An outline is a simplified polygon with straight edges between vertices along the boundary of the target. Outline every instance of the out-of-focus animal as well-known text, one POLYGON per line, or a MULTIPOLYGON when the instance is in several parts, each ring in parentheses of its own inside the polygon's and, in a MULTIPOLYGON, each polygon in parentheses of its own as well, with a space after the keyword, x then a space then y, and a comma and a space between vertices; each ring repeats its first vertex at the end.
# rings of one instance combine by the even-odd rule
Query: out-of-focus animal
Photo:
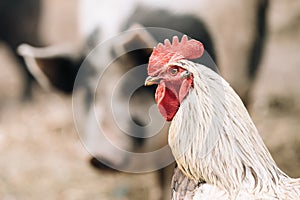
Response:
POLYGON ((73 91, 75 95, 74 104, 78 105, 77 99, 83 107, 78 109, 79 115, 76 110, 74 115, 78 117, 78 129, 88 150, 93 156, 91 163, 98 168, 105 169, 105 166, 120 170, 134 172, 145 172, 164 167, 159 173, 161 186, 164 192, 162 199, 169 199, 170 193, 170 182, 174 166, 165 167, 172 163, 173 158, 167 144, 167 136, 168 124, 163 126, 163 120, 157 111, 151 112, 149 117, 144 113, 150 111, 155 103, 153 98, 154 88, 143 87, 143 82, 147 75, 146 65, 154 45, 165 37, 171 38, 176 34, 188 34, 198 39, 203 38, 202 42, 207 45, 209 52, 197 61, 205 64, 216 70, 215 64, 210 56, 215 56, 212 40, 208 30, 202 21, 190 15, 175 15, 165 10, 161 10, 139 7, 136 11, 120 30, 127 30, 123 35, 114 38, 96 47, 98 40, 92 37, 86 45, 79 51, 73 51, 71 47, 62 47, 58 46, 43 48, 35 48, 25 44, 19 47, 19 51, 24 57, 29 69, 41 85, 47 88, 54 88, 69 93, 73 91), (151 156, 135 156, 126 152, 142 153, 157 152, 151 156), (143 28, 143 26, 152 26, 170 28, 171 30, 160 28, 143 28), (164 20, 158 20, 156 16, 162 16, 164 20), (142 13, 146 15, 144 19, 139 17, 142 13), (85 50, 95 48, 91 53, 85 50), (102 130, 99 134, 99 123, 102 130), (86 60, 82 63, 84 57, 88 56, 86 60), (99 80, 95 95, 94 91, 99 80), (176 18, 176 24, 171 22, 176 18), (93 115, 96 109, 97 117, 93 115), (119 148, 126 150, 120 152, 119 148), (72 89, 75 83, 74 92, 72 89), (129 114, 126 113, 129 108, 129 114))
POLYGON ((34 45, 41 45, 38 35, 38 25, 40 16, 41 6, 41 0, 30 0, 26 1, 18 0, 1 0, 0 3, 0 40, 3 40, 11 49, 14 54, 19 61, 20 64, 25 75, 25 81, 23 93, 24 98, 30 97, 31 93, 31 87, 33 79, 31 75, 28 71, 24 62, 23 58, 17 54, 17 47, 21 44, 25 42, 34 45))
POLYGON ((172 121, 169 130, 168 141, 177 164, 182 174, 176 171, 176 176, 173 181, 187 186, 173 189, 173 199, 276 199, 300 199, 300 179, 292 179, 279 169, 262 140, 245 107, 237 94, 222 77, 205 66, 189 60, 202 56, 204 49, 203 44, 195 40, 189 40, 185 35, 180 42, 177 36, 173 38, 172 45, 169 40, 165 40, 164 44, 160 44, 154 49, 149 61, 148 71, 149 77, 145 80, 145 85, 159 84, 154 95, 160 112, 167 121, 172 121), (185 175, 193 184, 187 180, 183 181, 185 175))

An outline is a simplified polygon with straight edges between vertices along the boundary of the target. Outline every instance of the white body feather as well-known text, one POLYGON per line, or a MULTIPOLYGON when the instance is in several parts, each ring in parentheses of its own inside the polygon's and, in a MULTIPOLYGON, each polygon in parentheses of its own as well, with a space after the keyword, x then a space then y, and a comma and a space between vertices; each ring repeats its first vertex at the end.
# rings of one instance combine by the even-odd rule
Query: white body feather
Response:
POLYGON ((273 159, 263 142, 244 105, 238 96, 225 80, 217 74, 204 66, 185 60, 174 63, 170 63, 170 65, 176 65, 185 69, 192 73, 194 78, 194 86, 184 100, 172 121, 169 131, 169 144, 179 167, 187 177, 197 182, 204 181, 207 183, 202 184, 196 189, 194 199, 286 199, 300 199, 300 179, 292 179, 279 169, 273 159))

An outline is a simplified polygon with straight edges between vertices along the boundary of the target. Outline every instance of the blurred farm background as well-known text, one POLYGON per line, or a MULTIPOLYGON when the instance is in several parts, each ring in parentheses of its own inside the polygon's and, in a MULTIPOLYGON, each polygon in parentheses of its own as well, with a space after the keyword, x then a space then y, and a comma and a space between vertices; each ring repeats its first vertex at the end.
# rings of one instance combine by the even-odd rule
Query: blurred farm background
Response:
MULTIPOLYGON (((8 200, 21 199, 102 199, 122 200, 129 199, 159 199, 160 189, 154 174, 139 175, 102 171, 93 168, 89 163, 89 154, 81 143, 74 127, 71 97, 59 92, 51 92, 43 90, 37 83, 33 82, 30 97, 24 97, 24 88, 27 83, 21 64, 14 54, 14 50, 0 37, 0 173, 0 199, 8 200)), ((250 113, 266 144, 280 168, 292 177, 300 177, 300 91, 299 87, 300 79, 300 2, 296 0, 283 1, 275 0, 269 2, 266 19, 267 23, 267 34, 261 60, 253 85, 248 93, 248 106, 250 113)), ((41 0, 39 20, 36 25, 38 41, 30 41, 26 38, 19 42, 35 43, 40 46, 64 43, 76 43, 82 39, 79 30, 78 8, 81 4, 74 0, 41 0)), ((226 35, 236 31, 235 21, 220 21, 223 17, 219 17, 219 23, 224 25, 228 24, 226 35)), ((0 20, 7 23, 1 23, 1 32, 5 32, 6 27, 19 22, 3 16, 0 20)), ((233 70, 219 66, 222 73, 230 77, 236 77, 233 70)), ((21 13, 17 8, 11 15, 13 19, 21 13)), ((6 0, 0 0, 0 11, 5 6, 6 0)), ((233 80, 237 83, 249 82, 241 80, 233 80)), ((234 44, 236 37, 227 42, 234 44)), ((207 17, 212 9, 207 9, 207 17)), ((116 10, 110 10, 117 15, 116 10)), ((218 25, 210 24, 212 28, 218 25)), ((232 49, 223 49, 224 52, 232 49)), ((209 19, 204 22, 211 23, 209 19)), ((193 5, 195 10, 198 5, 193 5)), ((236 58, 240 57, 236 54, 236 58)))

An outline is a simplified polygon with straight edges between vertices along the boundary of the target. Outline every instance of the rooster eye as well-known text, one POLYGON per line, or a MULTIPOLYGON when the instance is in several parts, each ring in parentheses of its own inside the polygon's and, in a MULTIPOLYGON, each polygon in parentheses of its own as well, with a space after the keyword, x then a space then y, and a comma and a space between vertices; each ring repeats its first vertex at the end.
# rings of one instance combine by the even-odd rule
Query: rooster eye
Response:
POLYGON ((178 72, 178 68, 169 68, 168 72, 169 70, 169 74, 174 75, 176 75, 178 72))

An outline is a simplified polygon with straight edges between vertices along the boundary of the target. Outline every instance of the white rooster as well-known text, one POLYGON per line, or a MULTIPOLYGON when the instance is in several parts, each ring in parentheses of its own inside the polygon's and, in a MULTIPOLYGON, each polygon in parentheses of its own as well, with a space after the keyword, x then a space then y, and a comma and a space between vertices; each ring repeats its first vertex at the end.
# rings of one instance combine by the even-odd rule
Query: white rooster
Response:
POLYGON ((178 166, 186 181, 192 183, 193 190, 187 194, 175 190, 181 186, 174 187, 173 199, 192 199, 196 200, 211 199, 300 199, 300 179, 292 179, 279 169, 262 140, 245 107, 239 97, 225 80, 215 72, 204 66, 188 60, 202 56, 204 49, 203 44, 195 40, 189 40, 185 35, 180 42, 177 36, 173 38, 172 44, 167 39, 163 44, 159 44, 153 51, 149 61, 148 72, 149 76, 146 80, 145 85, 158 84, 155 97, 159 110, 167 121, 172 121, 169 131, 168 141, 178 166))

